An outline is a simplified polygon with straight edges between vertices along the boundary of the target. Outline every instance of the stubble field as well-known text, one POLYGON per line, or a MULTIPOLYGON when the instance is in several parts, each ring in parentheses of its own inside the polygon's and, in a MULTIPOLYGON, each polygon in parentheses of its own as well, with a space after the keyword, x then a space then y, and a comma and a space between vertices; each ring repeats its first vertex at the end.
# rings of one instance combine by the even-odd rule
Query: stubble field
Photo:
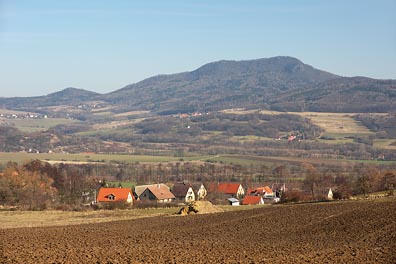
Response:
POLYGON ((396 202, 393 198, 373 201, 357 201, 317 204, 284 205, 258 208, 249 210, 200 215, 200 214, 182 217, 173 215, 94 224, 50 227, 1 229, 1 263, 270 263, 396 263, 396 202))

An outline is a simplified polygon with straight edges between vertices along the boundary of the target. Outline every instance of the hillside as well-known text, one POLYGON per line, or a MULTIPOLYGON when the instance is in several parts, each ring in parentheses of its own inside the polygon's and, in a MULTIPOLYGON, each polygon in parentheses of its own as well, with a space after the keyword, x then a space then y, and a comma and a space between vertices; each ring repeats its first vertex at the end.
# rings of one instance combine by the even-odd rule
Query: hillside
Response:
POLYGON ((107 95, 103 95, 101 99, 116 105, 128 106, 134 109, 142 109, 165 113, 171 113, 216 110, 239 107, 250 108, 268 108, 268 104, 271 98, 285 92, 298 91, 325 81, 337 78, 338 76, 316 69, 303 63, 297 59, 289 57, 274 57, 274 58, 245 61, 220 61, 207 64, 194 71, 170 75, 162 75, 150 78, 138 83, 130 85, 107 95))
POLYGON ((38 108, 54 106, 65 105, 77 105, 80 103, 91 100, 100 94, 82 89, 74 88, 66 88, 58 92, 52 93, 44 96, 28 97, 0 98, 0 108, 28 110, 34 110, 34 108, 38 108))
POLYGON ((280 56, 278 57, 240 61, 219 61, 206 64, 194 71, 165 75, 158 75, 120 89, 107 94, 100 94, 80 89, 70 88, 45 96, 13 98, 0 98, 0 108, 34 111, 49 113, 54 110, 50 107, 59 106, 95 105, 99 103, 105 105, 110 112, 119 114, 130 111, 150 111, 154 113, 165 114, 183 113, 198 111, 213 111, 234 108, 257 109, 267 109, 281 111, 358 112, 396 112, 396 80, 379 80, 362 77, 341 77, 315 68, 291 57, 280 56))
POLYGON ((335 112, 359 112, 363 113, 376 112, 394 112, 396 109, 396 80, 379 80, 362 77, 353 77, 349 78, 343 77, 326 81, 316 85, 311 88, 300 91, 290 93, 286 93, 274 98, 271 102, 271 106, 272 110, 291 111, 335 112))

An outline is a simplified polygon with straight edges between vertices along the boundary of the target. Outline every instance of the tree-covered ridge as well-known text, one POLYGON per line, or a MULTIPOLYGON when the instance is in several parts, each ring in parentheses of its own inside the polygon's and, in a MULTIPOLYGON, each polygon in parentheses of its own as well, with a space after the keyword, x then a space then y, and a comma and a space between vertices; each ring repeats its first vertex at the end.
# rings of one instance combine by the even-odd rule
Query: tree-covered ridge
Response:
MULTIPOLYGON (((232 108, 261 109, 269 109, 283 111, 355 112, 395 112, 396 80, 378 80, 361 77, 341 77, 315 68, 302 62, 296 58, 279 56, 271 58, 240 61, 220 61, 209 63, 193 71, 166 75, 155 76, 106 94, 99 94, 80 89, 70 88, 45 96, 13 98, 0 98, 0 108, 17 109, 48 114, 59 114, 59 108, 53 106, 62 106, 63 110, 72 116, 79 116, 81 110, 91 109, 100 106, 108 107, 113 113, 120 113, 135 110, 144 110, 164 114, 172 114, 199 111, 214 111, 232 108)), ((80 116, 83 120, 93 116, 80 116)))
POLYGON ((360 77, 354 77, 352 78, 339 78, 321 83, 309 89, 304 90, 291 93, 286 93, 275 98, 270 104, 273 110, 292 111, 334 112, 356 112, 360 113, 381 112, 394 112, 396 109, 396 80, 378 80, 360 77))
POLYGON ((107 95, 102 99, 114 104, 128 105, 153 111, 170 113, 226 109, 236 107, 259 107, 266 108, 270 98, 286 91, 296 90, 338 77, 332 74, 315 69, 294 58, 288 57, 274 57, 274 58, 245 61, 220 61, 207 64, 194 71, 171 75, 163 75, 154 77, 135 84, 130 85, 107 95))

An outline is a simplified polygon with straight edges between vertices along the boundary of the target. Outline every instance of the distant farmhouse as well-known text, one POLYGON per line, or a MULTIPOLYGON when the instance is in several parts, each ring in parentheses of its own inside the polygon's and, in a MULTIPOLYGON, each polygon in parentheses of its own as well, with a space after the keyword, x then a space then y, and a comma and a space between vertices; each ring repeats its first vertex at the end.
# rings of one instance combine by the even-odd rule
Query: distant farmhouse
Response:
POLYGON ((198 188, 198 185, 197 187, 193 187, 195 191, 197 189, 196 193, 197 195, 197 200, 200 200, 205 199, 206 195, 207 197, 207 191, 204 185, 202 184, 200 184, 198 188))
POLYGON ((191 184, 184 182, 180 182, 182 183, 175 183, 171 190, 171 191, 175 196, 177 201, 188 203, 197 200, 202 200, 206 197, 207 193, 207 191, 203 184, 191 184))
POLYGON ((193 189, 191 184, 186 183, 182 182, 183 183, 175 183, 171 191, 174 195, 176 198, 176 200, 181 201, 187 203, 197 200, 193 189))
POLYGON ((210 191, 218 193, 223 194, 227 197, 232 198, 241 199, 245 194, 245 193, 244 189, 240 183, 214 183, 210 185, 210 191))
POLYGON ((169 203, 175 201, 176 197, 175 196, 171 191, 170 193, 169 187, 164 184, 151 184, 153 185, 148 185, 136 186, 135 189, 135 194, 138 198, 138 200, 143 201, 155 201, 159 203, 169 203))
POLYGON ((134 200, 131 189, 127 188, 102 188, 104 187, 100 188, 97 197, 97 202, 102 203, 103 203, 124 202, 130 204, 132 204, 134 200))
POLYGON ((263 205, 264 203, 263 197, 261 196, 257 196, 247 195, 247 197, 246 195, 242 201, 242 205, 263 205))

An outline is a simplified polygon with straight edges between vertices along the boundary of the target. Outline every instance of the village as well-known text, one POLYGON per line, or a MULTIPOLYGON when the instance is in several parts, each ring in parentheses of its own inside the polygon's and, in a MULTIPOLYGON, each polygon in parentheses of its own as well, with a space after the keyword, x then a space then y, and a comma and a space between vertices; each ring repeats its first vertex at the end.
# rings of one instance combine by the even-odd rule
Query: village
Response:
MULTIPOLYGON (((163 183, 159 183, 146 185, 139 185, 132 187, 125 187, 128 183, 106 183, 100 188, 94 202, 93 200, 90 204, 103 205, 108 206, 112 204, 137 205, 155 206, 160 205, 164 206, 174 204, 172 205, 188 204, 197 201, 209 201, 214 204, 218 204, 235 206, 244 205, 259 205, 280 203, 282 193, 286 192, 286 185, 272 185, 272 187, 265 185, 245 189, 240 183, 234 182, 230 182, 210 183, 205 186, 203 183, 193 184, 186 182, 179 182, 169 186, 163 183), (118 184, 118 188, 113 186, 118 184)), ((331 188, 327 194, 327 199, 331 200, 333 198, 331 188)))
POLYGON ((6 112, 8 113, 0 113, 0 118, 9 119, 47 119, 48 117, 48 115, 36 114, 35 112, 34 114, 28 113, 19 113, 21 112, 10 113, 6 112))

